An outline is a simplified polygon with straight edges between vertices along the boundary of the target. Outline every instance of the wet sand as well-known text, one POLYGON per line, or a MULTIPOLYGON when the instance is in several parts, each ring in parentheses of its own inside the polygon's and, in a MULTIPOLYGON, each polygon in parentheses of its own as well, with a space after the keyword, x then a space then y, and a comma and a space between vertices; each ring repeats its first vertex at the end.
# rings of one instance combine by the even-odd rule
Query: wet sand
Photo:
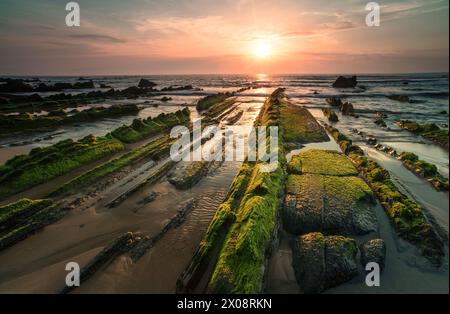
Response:
MULTIPOLYGON (((66 261, 77 261, 82 265, 86 263, 88 252, 97 252, 122 233, 129 231, 144 235, 156 235, 181 206, 194 197, 196 205, 183 224, 179 227, 170 231, 148 252, 136 264, 130 264, 130 260, 122 256, 90 279, 74 292, 174 292, 177 278, 188 264, 205 232, 215 211, 225 196, 232 181, 240 166, 240 162, 226 162, 218 169, 211 173, 190 190, 182 191, 176 189, 163 178, 156 185, 146 185, 113 209, 105 206, 115 197, 144 178, 157 166, 143 162, 124 175, 120 176, 115 183, 100 190, 84 200, 62 220, 45 228, 45 229, 10 248, 0 252, 0 292, 14 291, 19 292, 57 292, 63 287, 65 273, 64 268, 66 261), (155 201, 147 204, 139 203, 152 191, 158 195, 155 201), (42 275, 46 277, 46 283, 37 284, 42 275)), ((260 103, 256 111, 248 110, 248 104, 243 105, 244 114, 237 124, 252 123, 259 111, 260 103)), ((89 253, 90 259, 95 253, 89 253)))

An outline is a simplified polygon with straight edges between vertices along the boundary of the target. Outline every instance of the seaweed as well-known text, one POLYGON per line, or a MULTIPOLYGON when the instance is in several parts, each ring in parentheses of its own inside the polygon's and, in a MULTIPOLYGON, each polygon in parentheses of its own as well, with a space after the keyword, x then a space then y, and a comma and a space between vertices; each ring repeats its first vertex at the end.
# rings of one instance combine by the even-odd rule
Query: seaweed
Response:
POLYGON ((111 132, 111 136, 125 143, 135 143, 145 138, 168 130, 172 127, 179 125, 185 125, 189 123, 190 110, 186 108, 173 113, 167 114, 163 113, 154 118, 142 119, 135 119, 131 125, 125 125, 111 132))
POLYGON ((67 182, 55 191, 50 194, 51 197, 54 197, 66 194, 72 191, 88 186, 93 183, 104 177, 121 169, 126 166, 137 162, 147 157, 158 158, 169 151, 172 142, 168 136, 164 136, 141 146, 119 157, 105 163, 67 182))
POLYGON ((427 162, 419 159, 418 155, 408 152, 402 152, 399 157, 405 167, 420 177, 424 178, 438 190, 449 191, 449 182, 448 178, 443 177, 438 171, 436 165, 427 162))
MULTIPOLYGON (((403 194, 391 180, 389 172, 376 162, 370 159, 360 152, 349 152, 349 156, 362 173, 371 187, 377 197, 384 208, 394 228, 399 236, 416 246, 422 255, 426 257, 431 263, 437 266, 442 264, 443 259, 445 255, 443 239, 439 235, 433 226, 428 220, 422 207, 414 201, 403 194)), ((341 138, 340 131, 327 125, 327 129, 332 133, 335 138, 341 138)), ((414 160, 416 157, 407 154, 406 158, 414 160)))
POLYGON ((202 111, 210 109, 210 108, 219 103, 223 102, 228 98, 232 96, 231 94, 227 93, 217 93, 219 94, 210 95, 206 96, 198 101, 196 108, 198 111, 202 111))
POLYGON ((98 138, 89 136, 79 141, 74 141, 70 139, 60 142, 48 147, 34 149, 27 155, 19 155, 7 161, 0 171, 0 199, 2 199, 67 173, 84 165, 113 153, 120 151, 124 149, 124 145, 116 139, 106 137, 98 138))
POLYGON ((296 144, 301 144, 315 142, 326 142, 330 140, 324 129, 318 123, 307 109, 303 107, 294 105, 282 99, 277 101, 280 102, 280 116, 279 114, 280 124, 283 129, 283 140, 285 144, 293 143, 296 144))
POLYGON ((337 176, 354 176, 358 175, 358 171, 348 159, 345 155, 335 151, 320 150, 316 149, 311 149, 294 155, 288 165, 288 173, 300 174, 304 173, 337 176))
POLYGON ((52 127, 60 126, 65 124, 95 121, 104 118, 125 115, 129 115, 137 113, 140 109, 135 105, 117 105, 109 107, 92 108, 70 115, 66 114, 63 110, 50 111, 47 115, 37 116, 27 113, 16 115, 0 115, 0 134, 28 130, 42 129, 52 127))
POLYGON ((56 221, 63 217, 67 211, 65 209, 61 208, 51 200, 47 199, 37 200, 21 199, 17 201, 0 207, 0 251, 24 239, 47 225, 56 221))
POLYGON ((398 124, 402 128, 407 130, 413 133, 421 136, 437 144, 438 145, 447 149, 449 148, 449 137, 448 130, 441 129, 437 125, 433 123, 429 124, 421 124, 408 120, 400 120, 398 124))

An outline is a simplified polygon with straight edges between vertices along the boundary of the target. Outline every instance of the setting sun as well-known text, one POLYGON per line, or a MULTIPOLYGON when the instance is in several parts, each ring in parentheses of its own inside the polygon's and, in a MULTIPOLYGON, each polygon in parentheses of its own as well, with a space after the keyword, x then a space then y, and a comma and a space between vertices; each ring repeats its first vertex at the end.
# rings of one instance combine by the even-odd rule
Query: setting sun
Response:
POLYGON ((272 54, 272 51, 271 46, 269 42, 265 40, 260 40, 256 42, 253 49, 254 56, 259 59, 265 59, 269 58, 272 54))

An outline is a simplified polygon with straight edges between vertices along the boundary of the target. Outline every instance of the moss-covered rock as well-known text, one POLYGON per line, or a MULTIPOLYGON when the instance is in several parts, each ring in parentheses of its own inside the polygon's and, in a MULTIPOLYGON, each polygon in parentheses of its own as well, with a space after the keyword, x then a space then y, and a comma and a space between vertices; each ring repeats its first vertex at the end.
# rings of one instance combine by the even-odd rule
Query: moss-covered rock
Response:
POLYGON ((177 281, 177 292, 192 292, 197 289, 202 277, 205 276, 205 272, 210 264, 215 264, 215 252, 220 250, 231 225, 235 222, 236 217, 235 212, 244 195, 248 185, 254 164, 252 163, 244 162, 234 179, 231 185, 228 193, 223 203, 218 208, 208 228, 206 233, 189 265, 177 281))
POLYGON ((448 130, 440 129, 437 125, 433 123, 429 124, 421 124, 408 120, 402 120, 398 122, 400 127, 409 131, 413 133, 421 136, 437 144, 438 145, 448 149, 449 147, 449 137, 448 130))
POLYGON ((279 105, 281 126, 283 129, 283 141, 285 145, 290 143, 295 144, 301 144, 315 142, 326 142, 330 140, 323 128, 316 120, 306 108, 299 106, 293 105, 283 100, 279 100, 279 105))
POLYGON ((355 176, 343 177, 312 174, 304 174, 300 175, 289 175, 287 181, 285 203, 283 211, 283 224, 286 230, 294 234, 302 234, 317 231, 322 231, 329 234, 365 234, 376 230, 377 226, 376 218, 372 208, 372 192, 362 179, 355 176))
POLYGON ((125 143, 133 143, 148 137, 168 130, 172 127, 179 125, 185 125, 189 123, 190 119, 190 110, 186 108, 176 112, 167 114, 163 113, 154 118, 149 118, 144 120, 140 119, 135 119, 131 125, 125 125, 111 132, 111 136, 125 143))
POLYGON ((102 138, 97 138, 94 142, 83 139, 79 141, 68 140, 62 141, 54 145, 37 150, 33 150, 29 155, 19 155, 7 161, 0 171, 0 199, 1 199, 37 185, 69 172, 84 165, 113 153, 124 149, 124 145, 119 141, 115 139, 106 137, 102 138))
POLYGON ((327 109, 322 109, 324 116, 329 120, 327 121, 334 122, 338 122, 339 120, 339 119, 335 111, 331 109, 329 109, 325 108, 327 109))
POLYGON ((293 264, 297 281, 302 291, 309 294, 316 293, 320 293, 327 289, 341 284, 349 280, 358 275, 357 258, 358 248, 355 240, 346 237, 338 236, 325 236, 321 233, 310 233, 305 235, 298 237, 294 244, 293 251, 293 264))
POLYGON ((449 187, 449 182, 448 178, 443 177, 438 171, 436 165, 420 160, 418 156, 412 153, 408 152, 402 152, 399 157, 405 167, 420 177, 424 178, 438 190, 448 191, 449 187))
POLYGON ((63 217, 66 212, 65 210, 60 208, 52 201, 47 199, 39 200, 22 199, 18 201, 4 206, 0 206, 0 250, 4 249, 22 240, 51 223, 63 217))
POLYGON ((141 146, 119 157, 109 161, 89 171, 88 171, 66 183, 50 194, 53 197, 60 196, 90 185, 102 178, 125 167, 125 166, 133 164, 145 158, 159 159, 170 151, 170 145, 174 143, 168 136, 164 136, 146 144, 141 146))
POLYGON ((16 115, 0 115, 0 133, 18 132, 19 131, 40 129, 59 126, 72 123, 88 122, 110 117, 135 114, 140 110, 134 103, 129 105, 116 105, 109 107, 96 107, 69 115, 60 108, 50 111, 48 115, 34 116, 28 113, 16 115))
POLYGON ((364 243, 360 246, 361 258, 360 258, 362 266, 365 267, 368 263, 373 262, 377 263, 380 266, 380 270, 384 270, 385 266, 386 252, 386 247, 385 242, 381 239, 373 239, 364 243))
POLYGON ((211 164, 211 162, 203 161, 198 161, 194 162, 183 162, 175 167, 168 176, 168 181, 172 184, 179 189, 189 189, 200 181, 208 172, 209 167, 211 164))
MULTIPOLYGON (((261 171, 268 164, 261 162, 245 162, 233 183, 226 200, 220 206, 208 229, 207 234, 188 269, 178 282, 178 291, 192 291, 204 274, 205 269, 210 266, 213 270, 211 276, 205 279, 208 283, 205 291, 224 293, 257 293, 263 291, 263 279, 266 271, 265 266, 268 256, 268 250, 271 246, 276 228, 280 195, 283 191, 285 158, 283 148, 281 144, 279 153, 280 159, 276 168, 271 172, 261 171)), ((268 98, 263 107, 254 125, 279 125, 280 103, 286 99, 282 89, 278 89, 268 98)))
POLYGON ((279 195, 281 191, 283 179, 283 171, 280 166, 274 173, 260 172, 260 166, 256 166, 254 170, 245 194, 236 212, 236 219, 226 237, 211 278, 209 288, 212 292, 225 293, 256 293, 261 292, 263 287, 264 265, 267 257, 266 252, 271 243, 277 219, 277 212, 279 205, 279 195))
MULTIPOLYGON (((445 254, 444 249, 444 242, 435 229, 428 221, 421 207, 415 202, 400 192, 396 185, 391 181, 389 172, 374 161, 368 158, 363 154, 353 152, 348 155, 364 175, 375 194, 380 201, 399 236, 413 244, 417 247, 419 251, 435 265, 441 265, 445 254)), ((335 128, 327 125, 327 130, 331 133, 338 143, 347 138, 335 128)), ((408 161, 417 159, 414 155, 409 154, 404 156, 408 161)))
POLYGON ((211 95, 207 96, 199 100, 196 106, 197 111, 202 111, 210 109, 213 106, 219 103, 223 102, 228 98, 232 96, 231 94, 227 93, 217 93, 219 94, 211 95))
POLYGON ((289 173, 295 173, 300 174, 304 173, 313 174, 318 174, 336 176, 356 176, 360 173, 358 171, 351 162, 344 154, 334 151, 310 149, 293 156, 288 165, 288 169, 289 173))

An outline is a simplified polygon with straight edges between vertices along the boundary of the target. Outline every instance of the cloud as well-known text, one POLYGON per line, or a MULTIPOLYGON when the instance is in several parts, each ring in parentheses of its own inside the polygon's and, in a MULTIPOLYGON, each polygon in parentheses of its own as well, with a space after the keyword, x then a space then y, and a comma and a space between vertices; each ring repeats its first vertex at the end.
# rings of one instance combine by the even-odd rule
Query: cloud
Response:
POLYGON ((98 41, 114 43, 122 43, 126 42, 126 40, 119 38, 107 35, 97 34, 73 34, 69 36, 72 38, 93 41, 98 41))
POLYGON ((345 21, 338 21, 330 23, 325 23, 321 25, 321 28, 327 30, 343 30, 352 29, 357 27, 357 25, 351 21, 347 20, 343 20, 345 21))

